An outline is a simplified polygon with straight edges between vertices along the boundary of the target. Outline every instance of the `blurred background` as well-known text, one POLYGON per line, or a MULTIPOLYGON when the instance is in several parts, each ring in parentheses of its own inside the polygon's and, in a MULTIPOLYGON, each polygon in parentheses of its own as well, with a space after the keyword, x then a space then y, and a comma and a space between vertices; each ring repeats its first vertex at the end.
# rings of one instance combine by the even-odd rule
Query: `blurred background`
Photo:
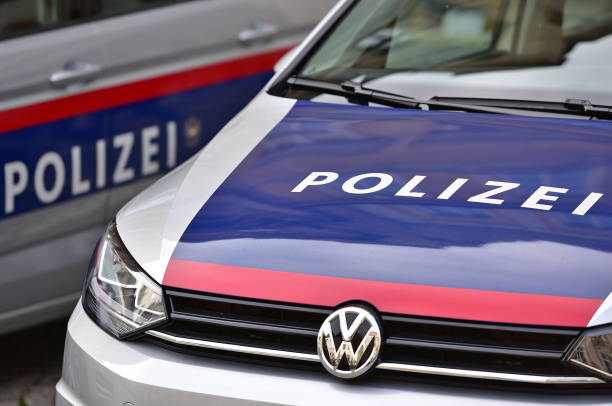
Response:
POLYGON ((64 335, 69 314, 77 302, 94 245, 107 224, 126 201, 202 148, 269 80, 278 61, 297 45, 331 8, 336 0, 231 0, 174 1, 162 0, 0 0, 0 205, 0 397, 0 405, 53 405, 55 383, 60 377, 64 335))

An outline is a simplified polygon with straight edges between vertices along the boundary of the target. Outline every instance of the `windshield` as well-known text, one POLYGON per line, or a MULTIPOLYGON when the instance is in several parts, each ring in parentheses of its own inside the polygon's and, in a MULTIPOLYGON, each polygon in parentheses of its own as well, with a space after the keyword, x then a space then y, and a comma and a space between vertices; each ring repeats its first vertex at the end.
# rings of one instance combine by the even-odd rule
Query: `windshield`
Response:
POLYGON ((596 104, 610 105, 612 101, 612 0, 359 0, 319 45, 296 73, 302 77, 339 83, 350 79, 369 87, 419 98, 449 97, 508 99, 562 102, 567 99, 587 99, 596 104))

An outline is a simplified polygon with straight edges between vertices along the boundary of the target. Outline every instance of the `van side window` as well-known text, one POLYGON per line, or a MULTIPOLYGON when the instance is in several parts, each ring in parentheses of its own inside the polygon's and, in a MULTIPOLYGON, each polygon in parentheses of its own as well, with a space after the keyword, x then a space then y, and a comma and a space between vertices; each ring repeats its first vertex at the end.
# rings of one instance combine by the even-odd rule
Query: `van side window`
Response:
POLYGON ((70 1, 52 0, 6 0, 0 2, 0 38, 2 39, 24 35, 60 26, 69 22, 85 18, 96 12, 97 5, 95 1, 84 1, 74 0, 70 1))
POLYGON ((100 10, 99 17, 105 17, 120 14, 127 13, 149 8, 175 3, 181 2, 181 0, 99 0, 100 6, 100 10))
POLYGON ((180 2, 186 0, 0 0, 0 40, 31 34, 46 30, 107 17, 180 2))

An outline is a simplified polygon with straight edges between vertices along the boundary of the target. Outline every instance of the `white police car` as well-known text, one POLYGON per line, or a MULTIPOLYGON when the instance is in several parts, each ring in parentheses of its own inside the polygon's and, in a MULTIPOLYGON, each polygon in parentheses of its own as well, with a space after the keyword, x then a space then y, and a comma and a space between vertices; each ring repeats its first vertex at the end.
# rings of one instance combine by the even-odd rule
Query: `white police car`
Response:
POLYGON ((15 0, 0 2, 0 198, 0 333, 69 313, 76 301, 91 248, 104 226, 128 199, 201 148, 260 90, 272 75, 272 66, 287 50, 299 42, 333 4, 332 0, 303 1, 251 0, 165 1, 55 1, 15 0))
POLYGON ((57 385, 57 405, 246 404, 316 405, 429 404, 610 404, 612 400, 612 200, 612 79, 608 73, 612 54, 612 3, 593 0, 548 1, 462 0, 344 0, 334 8, 269 85, 201 151, 123 207, 95 247, 83 294, 68 326, 63 374, 57 385), (358 378, 351 386, 339 381, 358 378))

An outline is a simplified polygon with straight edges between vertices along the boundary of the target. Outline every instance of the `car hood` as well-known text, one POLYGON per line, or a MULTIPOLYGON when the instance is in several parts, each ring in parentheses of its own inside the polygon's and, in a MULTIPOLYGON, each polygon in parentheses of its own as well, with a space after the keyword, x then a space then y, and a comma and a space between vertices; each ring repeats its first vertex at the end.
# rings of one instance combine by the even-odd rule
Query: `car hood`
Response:
MULTIPOLYGON (((351 301, 366 301, 383 312, 510 323, 574 326, 585 326, 612 290, 612 202, 607 193, 612 190, 612 125, 608 122, 582 120, 450 112, 416 111, 298 101, 241 159, 191 217, 174 247, 161 281, 167 286, 245 297, 333 307, 351 301), (541 200, 535 203, 553 206, 549 209, 521 207, 540 186, 560 188, 547 192, 559 200, 541 200), (602 194, 584 215, 571 213, 592 193, 602 194), (515 187, 488 199, 481 195, 500 184, 487 182, 505 182, 515 187), (321 184, 297 188, 309 175, 321 184), (410 180, 417 185, 408 193, 397 193, 410 180), (462 186, 449 196, 449 186, 459 178, 462 186), (375 190, 380 179, 391 184, 372 193, 355 193, 375 190), (350 188, 352 177, 366 174, 363 179, 350 188)), ((175 211, 182 207, 174 202, 175 211)))

